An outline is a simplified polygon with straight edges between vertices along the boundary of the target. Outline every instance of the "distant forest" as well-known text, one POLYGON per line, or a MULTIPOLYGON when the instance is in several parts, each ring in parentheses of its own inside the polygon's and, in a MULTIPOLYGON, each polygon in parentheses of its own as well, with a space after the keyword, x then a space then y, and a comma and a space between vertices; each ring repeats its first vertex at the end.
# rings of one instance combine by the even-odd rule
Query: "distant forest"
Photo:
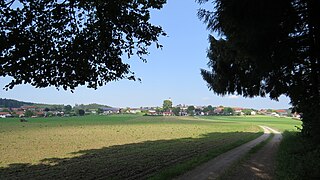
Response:
MULTIPOLYGON (((39 108, 43 108, 58 109, 63 109, 65 105, 61 104, 42 104, 36 103, 26 102, 10 99, 4 99, 0 98, 0 108, 19 108, 26 105, 29 106, 35 106, 39 108)), ((74 108, 79 109, 97 109, 101 108, 112 107, 110 106, 93 103, 91 104, 86 105, 82 104, 76 104, 74 107, 74 108)))
POLYGON ((111 108, 111 106, 98 104, 94 103, 86 105, 82 104, 75 104, 74 108, 79 109, 92 109, 107 108, 111 108))
POLYGON ((4 99, 0 98, 0 107, 5 108, 18 108, 25 105, 34 105, 34 103, 28 102, 19 101, 10 99, 4 99))

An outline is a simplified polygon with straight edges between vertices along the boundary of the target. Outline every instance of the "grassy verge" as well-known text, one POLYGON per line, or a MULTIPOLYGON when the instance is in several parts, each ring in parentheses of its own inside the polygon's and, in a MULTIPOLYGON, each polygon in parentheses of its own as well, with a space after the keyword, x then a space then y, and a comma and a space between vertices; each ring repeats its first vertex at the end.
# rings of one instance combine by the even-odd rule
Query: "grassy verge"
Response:
POLYGON ((320 146, 315 144, 309 139, 302 138, 298 133, 294 132, 289 132, 287 131, 283 133, 283 139, 280 145, 278 154, 277 159, 278 164, 277 165, 277 172, 276 170, 277 179, 281 179, 283 180, 288 179, 292 180, 299 179, 320 179, 320 146))

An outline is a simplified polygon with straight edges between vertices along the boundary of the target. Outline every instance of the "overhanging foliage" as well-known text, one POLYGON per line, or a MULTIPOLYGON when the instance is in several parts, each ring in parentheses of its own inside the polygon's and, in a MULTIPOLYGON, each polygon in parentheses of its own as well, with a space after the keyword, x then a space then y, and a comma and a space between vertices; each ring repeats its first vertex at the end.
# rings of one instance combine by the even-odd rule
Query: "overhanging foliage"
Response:
POLYGON ((158 37, 165 34, 160 26, 155 26, 150 23, 150 9, 160 9, 167 0, 94 0, 90 1, 80 0, 0 0, 0 76, 8 76, 13 77, 12 82, 5 87, 12 89, 15 85, 26 83, 36 87, 54 86, 72 90, 79 85, 86 85, 90 88, 96 88, 108 82, 123 79, 135 80, 134 72, 130 72, 130 65, 123 62, 123 57, 129 57, 136 55, 145 62, 144 55, 148 54, 148 47, 154 42, 159 48, 158 37))

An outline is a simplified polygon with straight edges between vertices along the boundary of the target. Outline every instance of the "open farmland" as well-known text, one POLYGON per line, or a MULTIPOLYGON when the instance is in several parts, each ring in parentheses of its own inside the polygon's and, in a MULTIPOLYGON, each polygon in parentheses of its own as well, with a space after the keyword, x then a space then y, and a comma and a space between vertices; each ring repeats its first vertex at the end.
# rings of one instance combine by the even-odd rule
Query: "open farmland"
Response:
POLYGON ((302 121, 294 119, 287 117, 281 117, 281 118, 266 116, 234 116, 230 117, 226 116, 205 116, 201 118, 203 119, 212 120, 215 122, 228 123, 239 123, 243 125, 245 124, 249 126, 258 125, 262 125, 271 127, 277 130, 282 132, 287 131, 297 131, 297 127, 301 128, 302 121))
POLYGON ((16 177, 27 179, 61 178, 65 177, 74 179, 80 178, 93 179, 106 178, 121 179, 125 178, 129 179, 144 178, 172 169, 178 166, 188 165, 177 171, 183 171, 195 166, 202 162, 259 136, 263 132, 256 126, 259 124, 263 125, 267 124, 281 130, 294 129, 294 125, 299 125, 300 121, 284 118, 260 117, 255 118, 239 117, 200 117, 147 117, 131 115, 123 115, 119 116, 93 116, 62 118, 41 118, 29 119, 29 122, 22 123, 17 119, 0 119, 0 146, 1 159, 0 179, 6 179, 16 177))

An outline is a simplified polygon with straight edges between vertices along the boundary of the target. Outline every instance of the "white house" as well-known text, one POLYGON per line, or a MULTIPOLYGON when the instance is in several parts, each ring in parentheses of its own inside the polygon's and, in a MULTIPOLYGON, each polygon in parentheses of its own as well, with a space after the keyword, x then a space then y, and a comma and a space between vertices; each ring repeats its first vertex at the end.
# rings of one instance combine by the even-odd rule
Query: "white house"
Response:
POLYGON ((275 117, 280 117, 280 115, 274 112, 270 114, 275 117))
POLYGON ((13 116, 8 112, 0 112, 0 118, 4 118, 11 117, 13 116))
POLYGON ((112 108, 101 108, 103 112, 103 114, 107 115, 110 114, 116 114, 120 113, 120 109, 118 108, 114 108, 110 107, 112 108))
POLYGON ((131 108, 133 109, 129 109, 129 113, 136 114, 137 113, 141 113, 141 109, 139 108, 131 108))
POLYGON ((251 115, 256 115, 256 111, 251 111, 251 115))

